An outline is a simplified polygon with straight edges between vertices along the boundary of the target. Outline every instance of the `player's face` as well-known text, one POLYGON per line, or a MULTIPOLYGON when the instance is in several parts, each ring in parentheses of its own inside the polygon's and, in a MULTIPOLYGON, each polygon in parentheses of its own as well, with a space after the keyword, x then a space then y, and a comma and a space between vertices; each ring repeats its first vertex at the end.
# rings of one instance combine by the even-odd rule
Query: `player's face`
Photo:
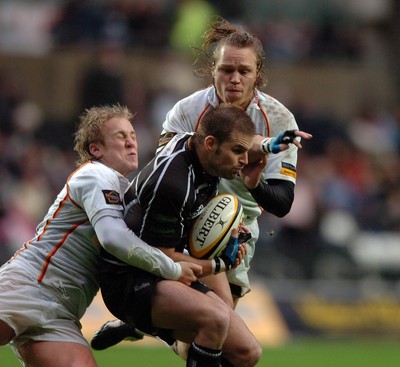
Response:
POLYGON ((215 85, 220 102, 237 104, 246 110, 254 95, 255 84, 258 76, 256 54, 252 48, 240 48, 226 45, 221 48, 220 56, 217 60, 212 73, 215 85))
POLYGON ((248 152, 252 145, 253 137, 251 136, 245 136, 237 132, 232 135, 232 139, 221 144, 215 143, 215 144, 209 154, 207 164, 207 172, 212 175, 231 180, 234 179, 248 162, 248 152))
POLYGON ((102 132, 104 139, 104 144, 96 144, 98 150, 100 161, 125 176, 138 168, 138 154, 137 150, 138 146, 136 138, 136 134, 129 120, 122 118, 113 118, 105 123, 102 127, 102 132))

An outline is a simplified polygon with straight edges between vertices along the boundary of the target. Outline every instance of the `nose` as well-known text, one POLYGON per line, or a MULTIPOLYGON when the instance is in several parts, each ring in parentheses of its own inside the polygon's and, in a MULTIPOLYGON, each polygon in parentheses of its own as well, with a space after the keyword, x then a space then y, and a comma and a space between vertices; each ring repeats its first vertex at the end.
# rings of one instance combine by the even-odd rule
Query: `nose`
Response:
POLYGON ((246 152, 242 154, 239 158, 239 162, 244 165, 247 165, 248 163, 248 152, 246 152))
POLYGON ((130 136, 128 136, 126 140, 126 145, 130 147, 130 146, 134 146, 136 143, 136 139, 130 136))
POLYGON ((231 82, 236 84, 239 83, 240 83, 240 75, 238 71, 234 71, 233 73, 232 71, 231 78, 231 82))

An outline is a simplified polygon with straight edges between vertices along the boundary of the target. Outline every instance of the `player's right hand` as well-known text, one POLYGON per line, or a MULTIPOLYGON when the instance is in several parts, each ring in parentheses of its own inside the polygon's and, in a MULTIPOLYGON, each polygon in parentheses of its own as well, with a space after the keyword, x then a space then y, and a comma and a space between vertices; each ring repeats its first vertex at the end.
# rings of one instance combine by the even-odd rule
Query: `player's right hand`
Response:
POLYGON ((201 276, 202 272, 202 266, 199 265, 191 262, 181 261, 179 263, 181 266, 181 275, 178 281, 186 285, 190 286, 192 282, 197 281, 199 276, 201 276))
POLYGON ((257 187, 260 181, 265 167, 267 163, 267 155, 263 155, 258 161, 251 162, 246 165, 240 172, 240 177, 241 177, 246 188, 253 189, 257 187))

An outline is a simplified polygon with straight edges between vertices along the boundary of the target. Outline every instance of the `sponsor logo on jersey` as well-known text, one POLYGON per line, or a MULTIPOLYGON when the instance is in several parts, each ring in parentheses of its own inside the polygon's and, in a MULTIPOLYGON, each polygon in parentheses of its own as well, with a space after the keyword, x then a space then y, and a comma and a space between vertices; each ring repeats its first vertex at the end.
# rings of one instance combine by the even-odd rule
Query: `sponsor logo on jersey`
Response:
POLYGON ((161 136, 160 136, 158 144, 158 147, 161 147, 167 144, 167 143, 177 134, 168 132, 161 136))
POLYGON ((109 204, 114 205, 118 205, 122 204, 119 194, 119 193, 114 190, 102 190, 103 194, 105 198, 106 203, 109 204))
POLYGON ((297 174, 296 172, 296 168, 294 165, 284 162, 282 162, 281 174, 292 177, 292 178, 296 178, 297 174))

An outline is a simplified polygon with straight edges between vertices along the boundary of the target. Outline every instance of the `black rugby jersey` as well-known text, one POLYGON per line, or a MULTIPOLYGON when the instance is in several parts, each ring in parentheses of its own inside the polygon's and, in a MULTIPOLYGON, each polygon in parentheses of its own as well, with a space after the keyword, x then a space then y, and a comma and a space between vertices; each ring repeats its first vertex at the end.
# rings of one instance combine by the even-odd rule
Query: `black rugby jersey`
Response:
POLYGON ((154 157, 138 174, 132 182, 127 191, 124 198, 125 208, 125 220, 128 226, 132 230, 143 240, 152 246, 176 248, 177 251, 183 251, 192 222, 199 214, 209 200, 217 194, 219 178, 208 175, 201 166, 196 153, 189 143, 189 138, 194 134, 190 133, 175 136, 160 154, 154 157))

